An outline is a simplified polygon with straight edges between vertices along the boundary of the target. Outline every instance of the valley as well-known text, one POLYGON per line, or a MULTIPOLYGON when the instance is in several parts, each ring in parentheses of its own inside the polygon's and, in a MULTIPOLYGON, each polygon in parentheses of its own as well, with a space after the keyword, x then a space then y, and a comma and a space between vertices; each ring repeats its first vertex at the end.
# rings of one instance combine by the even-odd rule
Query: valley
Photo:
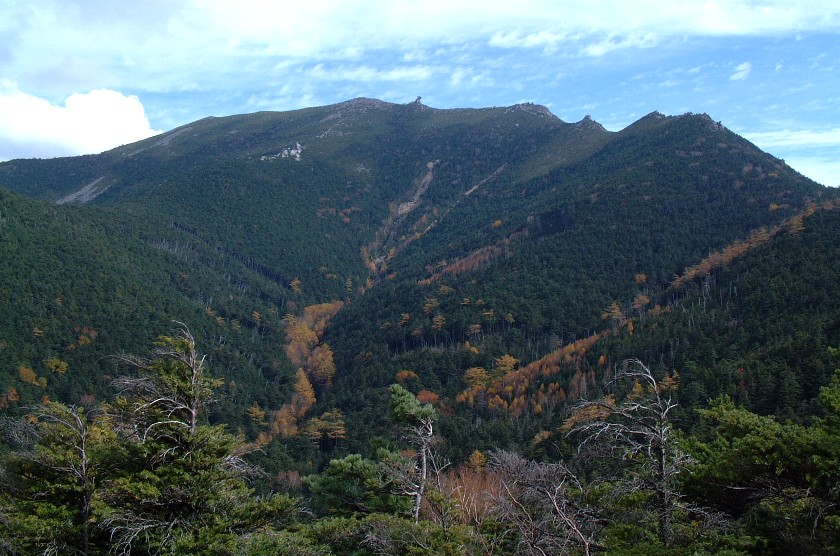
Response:
MULTIPOLYGON (((568 124, 538 105, 450 110, 358 98, 331 106, 203 119, 167 133, 93 156, 0 162, 0 406, 9 420, 52 401, 114 416, 119 404, 143 399, 140 391, 115 388, 114 381, 178 368, 185 350, 205 357, 208 403, 197 412, 217 455, 240 446, 244 460, 268 473, 247 487, 241 476, 224 476, 250 505, 248 488, 272 494, 275 534, 252 541, 283 554, 351 554, 341 535, 358 543, 359 554, 409 553, 401 531, 447 555, 447 541, 476 553, 505 554, 526 537, 516 503, 543 511, 547 553, 634 552, 650 538, 661 553, 783 553, 799 542, 825 555, 837 546, 836 479, 837 360, 830 349, 840 346, 840 198, 704 114, 649 114, 621 131, 609 132, 590 118, 568 124), (621 404, 635 395, 647 401, 665 393, 674 405, 666 420, 675 455, 691 451, 696 466, 684 481, 668 474, 630 497, 623 481, 651 479, 644 455, 623 467, 592 454, 593 468, 581 460, 574 426, 619 417, 621 404), (705 513, 674 506, 667 532, 647 502, 663 494, 664 484, 730 524, 698 540, 687 533, 705 513), (396 458, 401 450, 441 462, 419 520, 410 518, 420 489, 413 462, 396 458), (479 516, 457 496, 468 488, 529 485, 479 516), (772 462, 734 470, 715 454, 745 457, 764 439, 768 456, 790 465, 769 491, 772 462), (565 501, 585 514, 572 514, 541 495, 540 476, 571 488, 565 501), (603 487, 622 500, 607 508, 594 503, 603 487), (802 461, 784 451, 785 438, 801 442, 802 461), (755 505, 733 498, 735 488, 752 488, 755 505), (319 519, 290 518, 305 502, 319 519), (780 491, 801 505, 786 515, 780 491), (127 367, 126 354, 150 359, 127 367), (702 480, 725 486, 703 492, 702 480), (371 534, 387 544, 364 545, 371 534), (570 534, 582 519, 591 528, 570 534), (277 548, 299 542, 299 552, 277 548)), ((133 507, 127 488, 102 499, 111 509, 133 507)), ((125 454, 147 448, 128 442, 125 454)))

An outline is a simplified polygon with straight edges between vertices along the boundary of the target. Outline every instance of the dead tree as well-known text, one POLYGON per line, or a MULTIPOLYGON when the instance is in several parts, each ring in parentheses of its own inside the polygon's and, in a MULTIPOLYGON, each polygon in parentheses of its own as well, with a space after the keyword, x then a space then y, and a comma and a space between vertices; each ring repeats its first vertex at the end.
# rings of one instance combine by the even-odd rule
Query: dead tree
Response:
POLYGON ((517 553, 521 554, 546 556, 557 554, 569 554, 580 549, 588 556, 604 548, 597 540, 605 524, 597 509, 588 500, 587 486, 565 465, 557 463, 539 463, 527 460, 515 453, 504 451, 495 451, 491 456, 491 468, 502 476, 502 492, 496 501, 496 510, 501 521, 511 526, 509 533, 517 537, 517 553))
POLYGON ((643 513, 654 516, 659 540, 666 546, 675 543, 674 521, 677 515, 690 515, 695 519, 700 518, 710 529, 723 524, 722 516, 700 507, 687 503, 679 490, 679 477, 692 462, 691 457, 680 448, 674 434, 672 416, 678 404, 674 396, 678 386, 678 375, 666 375, 660 380, 640 360, 632 359, 624 362, 607 385, 608 390, 616 391, 623 387, 629 387, 629 393, 619 402, 613 393, 594 401, 584 400, 575 405, 564 425, 567 434, 581 438, 578 453, 592 461, 605 459, 614 465, 613 474, 606 477, 614 486, 613 495, 617 498, 648 493, 648 501, 642 505, 643 513))

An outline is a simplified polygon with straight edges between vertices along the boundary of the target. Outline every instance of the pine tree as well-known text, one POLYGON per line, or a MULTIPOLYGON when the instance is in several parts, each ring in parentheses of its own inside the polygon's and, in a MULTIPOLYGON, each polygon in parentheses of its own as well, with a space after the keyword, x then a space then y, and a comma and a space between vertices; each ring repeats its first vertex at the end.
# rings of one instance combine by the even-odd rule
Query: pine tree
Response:
POLYGON ((397 472, 394 480, 399 483, 402 489, 402 493, 412 496, 414 501, 412 512, 415 521, 419 519, 419 514, 428 478, 430 459, 430 449, 435 437, 434 432, 434 424, 438 416, 436 410, 429 404, 421 404, 411 392, 397 384, 390 387, 391 395, 389 403, 390 412, 393 419, 404 427, 410 442, 414 445, 416 452, 415 460, 410 468, 397 465, 392 469, 397 472))

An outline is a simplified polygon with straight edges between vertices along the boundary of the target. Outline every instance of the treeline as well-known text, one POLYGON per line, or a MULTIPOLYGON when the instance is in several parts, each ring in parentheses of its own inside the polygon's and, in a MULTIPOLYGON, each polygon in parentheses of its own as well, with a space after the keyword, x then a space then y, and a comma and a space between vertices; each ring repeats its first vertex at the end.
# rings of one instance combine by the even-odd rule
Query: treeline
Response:
POLYGON ((258 446, 208 421, 222 379, 212 372, 189 331, 184 326, 158 339, 149 356, 119 355, 115 358, 131 373, 114 379, 115 398, 108 404, 70 405, 49 401, 27 407, 17 419, 5 418, 2 430, 11 449, 3 454, 0 499, 0 550, 9 554, 144 554, 353 555, 652 554, 787 554, 801 549, 810 554, 834 554, 840 547, 840 369, 818 395, 824 416, 806 426, 755 415, 723 397, 698 414, 705 427, 689 436, 674 427, 681 379, 677 373, 656 373, 639 360, 628 360, 612 369, 602 396, 580 399, 564 414, 562 456, 538 461, 499 447, 474 452, 463 462, 447 462, 440 449, 448 440, 438 427, 440 412, 421 396, 396 383, 388 388, 390 435, 378 441, 369 458, 355 453, 332 461, 321 471, 297 482, 273 483, 248 457, 258 446))

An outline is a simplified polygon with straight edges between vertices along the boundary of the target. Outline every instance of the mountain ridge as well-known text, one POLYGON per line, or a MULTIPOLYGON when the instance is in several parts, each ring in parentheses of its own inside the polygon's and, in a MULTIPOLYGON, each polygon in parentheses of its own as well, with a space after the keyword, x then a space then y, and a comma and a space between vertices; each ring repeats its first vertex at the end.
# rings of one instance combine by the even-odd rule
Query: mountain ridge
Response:
MULTIPOLYGON (((416 103, 398 104, 361 97, 327 106, 301 109, 285 112, 261 112, 220 117, 212 116, 192 122, 150 138, 128 145, 117 147, 96 155, 85 155, 94 158, 93 162, 105 165, 116 165, 122 160, 133 158, 152 149, 160 151, 164 147, 171 151, 181 143, 201 133, 208 136, 214 128, 220 128, 229 135, 247 134, 249 127, 269 127, 268 132, 275 135, 287 124, 303 121, 305 128, 313 124, 308 122, 315 116, 315 125, 370 112, 370 110, 391 115, 420 106, 433 112, 451 116, 458 124, 458 115, 489 115, 501 113, 521 112, 565 124, 545 107, 529 103, 518 104, 508 107, 492 108, 434 109, 416 103)), ((76 191, 64 190, 64 197, 80 190, 96 179, 107 179, 108 175, 100 175, 85 183, 80 183, 76 191)), ((339 120, 325 130, 320 130, 314 137, 323 138, 329 135, 336 124, 347 124, 339 120)), ((572 125, 592 125, 603 130, 601 126, 586 116, 582 121, 572 125)), ((4 163, 6 168, 12 168, 26 159, 18 159, 4 163)), ((238 137, 232 137, 228 146, 236 145, 238 137)), ((58 160, 77 159, 79 157, 66 157, 58 160)), ((79 196, 88 202, 94 198, 79 196)), ((30 188, 27 193, 33 194, 34 190, 30 188)), ((251 152, 261 147, 253 146, 251 152)), ((285 143, 294 139, 290 136, 285 143)), ((288 145, 284 143, 277 147, 288 145)))
MULTIPOLYGON (((606 308, 639 293, 638 275, 653 291, 713 253, 837 196, 703 114, 648 114, 619 132, 608 131, 588 116, 570 124, 534 104, 478 109, 440 109, 361 98, 323 107, 206 118, 151 138, 97 155, 51 160, 16 160, 0 164, 0 185, 18 193, 3 193, 1 233, 15 249, 2 261, 4 299, 15 299, 21 314, 10 312, 0 324, 1 389, 14 388, 25 402, 46 394, 75 402, 83 395, 108 396, 102 377, 116 371, 96 364, 122 343, 128 350, 166 330, 172 320, 189 323, 227 380, 218 416, 252 440, 271 427, 246 417, 254 404, 278 419, 293 392, 297 368, 286 353, 291 348, 313 382, 318 401, 311 411, 342 410, 360 432, 341 449, 363 449, 376 428, 359 425, 381 410, 385 389, 403 369, 415 374, 412 390, 433 392, 453 412, 451 426, 470 412, 456 403, 467 369, 482 368, 491 374, 505 354, 526 366, 603 328, 606 308), (301 328, 306 310, 336 312, 317 332, 301 328), (55 374, 43 363, 56 357, 69 364, 70 374, 55 374), (44 379, 45 386, 20 381, 21 367, 44 379), (93 273, 101 267, 113 289, 102 289, 93 273), (94 341, 77 330, 96 329, 94 341)), ((488 438, 493 430, 525 444, 535 428, 555 426, 561 407, 522 425, 496 414, 476 438, 488 438)), ((324 461, 336 447, 289 443, 267 447, 280 461, 324 461)), ((569 391, 574 372, 557 379, 553 392, 569 391)), ((585 371, 597 363, 576 354, 571 361, 585 371)))

